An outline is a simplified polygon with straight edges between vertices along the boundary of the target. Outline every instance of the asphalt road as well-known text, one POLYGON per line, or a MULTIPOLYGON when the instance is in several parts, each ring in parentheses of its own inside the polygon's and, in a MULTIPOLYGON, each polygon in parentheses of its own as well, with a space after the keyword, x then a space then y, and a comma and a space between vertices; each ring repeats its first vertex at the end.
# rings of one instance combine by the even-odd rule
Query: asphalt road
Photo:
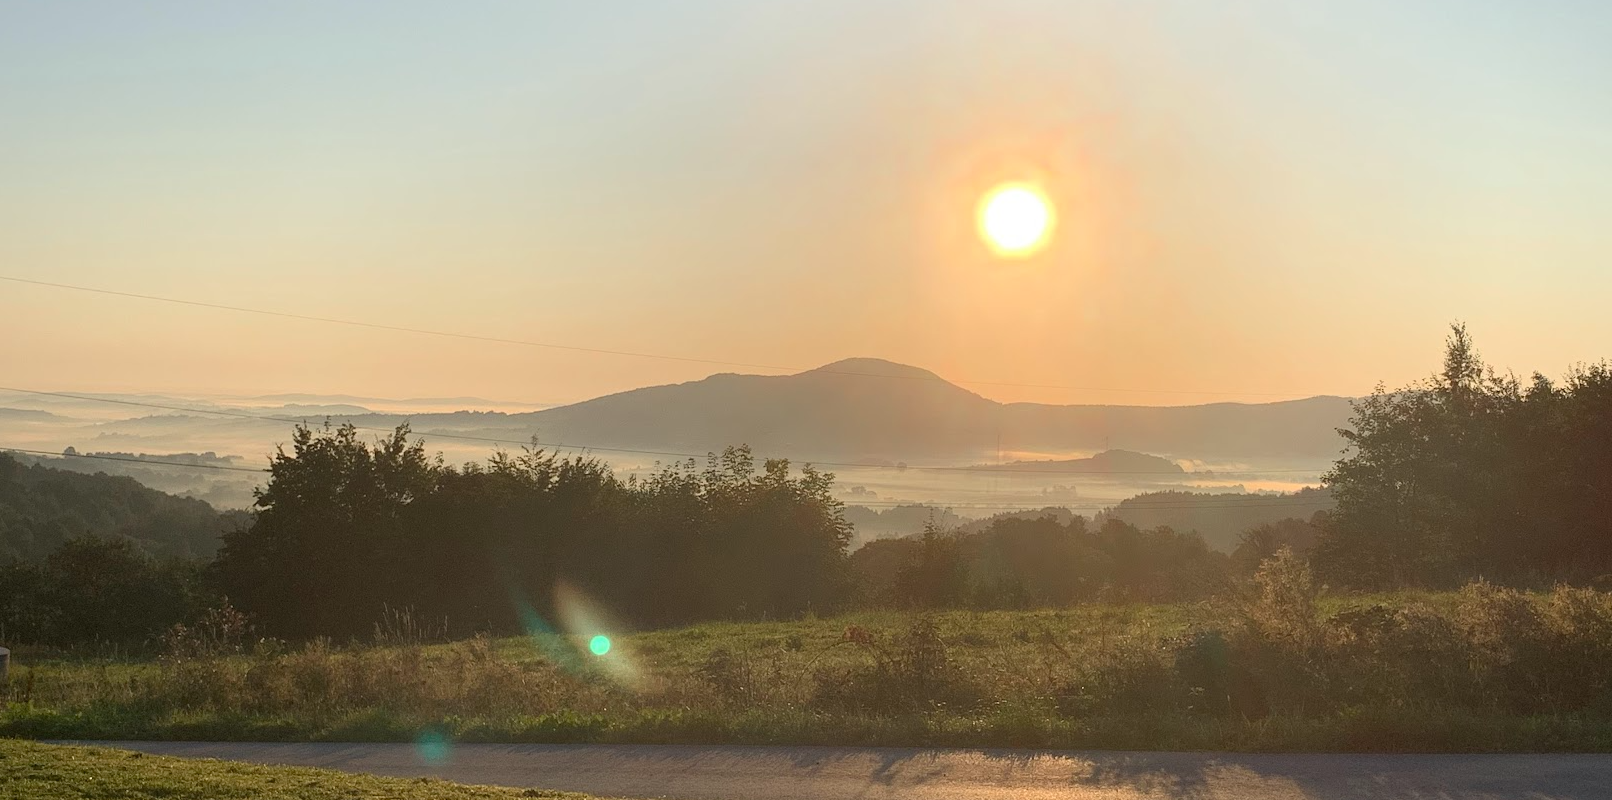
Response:
POLYGON ((1188 798, 1207 800, 1371 799, 1450 800, 1521 798, 1528 800, 1606 800, 1612 797, 1612 755, 1397 755, 1157 753, 811 747, 745 747, 471 744, 434 748, 403 744, 273 743, 83 742, 159 754, 317 767, 402 777, 435 776, 459 782, 570 790, 614 797, 701 800, 836 800, 840 798, 907 798, 913 800, 1139 800, 1143 798, 1188 798))

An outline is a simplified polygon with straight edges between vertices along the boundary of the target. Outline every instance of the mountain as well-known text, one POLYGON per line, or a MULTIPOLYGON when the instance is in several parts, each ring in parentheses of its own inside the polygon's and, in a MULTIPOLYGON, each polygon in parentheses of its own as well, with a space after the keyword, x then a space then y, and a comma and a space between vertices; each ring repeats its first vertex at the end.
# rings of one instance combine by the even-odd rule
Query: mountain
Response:
POLYGON ((582 442, 611 447, 643 447, 701 452, 747 442, 762 453, 779 452, 819 459, 841 459, 868 456, 943 457, 977 448, 999 405, 924 370, 875 359, 850 359, 798 374, 781 376, 718 374, 699 381, 633 390, 558 408, 510 416, 511 422, 530 421, 543 440, 582 442))
MULTIPOLYGON (((952 463, 995 455, 999 451, 1067 452, 1110 449, 1107 445, 1183 457, 1331 460, 1343 445, 1335 429, 1345 423, 1350 412, 1347 398, 1328 397, 1260 404, 1226 403, 1173 407, 999 403, 951 383, 926 370, 873 358, 852 358, 793 375, 770 376, 723 373, 687 383, 642 388, 556 408, 509 416, 499 424, 537 433, 542 441, 612 447, 702 452, 747 442, 760 454, 787 453, 801 459, 952 463)), ((426 431, 436 416, 416 417, 415 430, 426 431)))
POLYGON ((35 464, 31 466, 0 452, 0 561, 15 559, 28 561, 41 559, 67 539, 85 535, 128 538, 152 556, 207 557, 217 551, 221 534, 245 519, 244 513, 221 513, 201 500, 177 497, 145 487, 131 477, 69 472, 35 464))
MULTIPOLYGON (((1008 495, 1022 488, 1033 502, 1053 502, 1033 482, 1062 476, 1012 473, 1066 470, 1088 482, 1100 474, 1175 472, 1178 459, 1227 464, 1214 470, 1221 476, 1255 481, 1262 469, 1299 473, 1333 460, 1343 445, 1335 430, 1348 421, 1349 401, 1335 397, 1255 404, 1223 403, 1178 407, 1001 403, 949 382, 930 371, 878 359, 856 357, 790 376, 719 374, 687 383, 641 388, 560 407, 532 410, 454 411, 431 408, 377 410, 367 398, 284 395, 253 399, 248 405, 164 396, 118 395, 119 405, 53 395, 0 395, 0 407, 24 411, 0 416, 0 441, 37 449, 161 453, 223 452, 237 465, 260 466, 277 445, 290 440, 293 419, 315 424, 353 422, 368 436, 404 422, 452 461, 481 461, 496 447, 517 448, 537 437, 542 444, 594 448, 619 468, 678 457, 637 451, 701 454, 735 444, 750 444, 758 455, 874 466, 954 466, 998 461, 1000 453, 1038 453, 1045 461, 1003 465, 1000 473, 983 473, 1008 491, 993 502, 1025 502, 1008 495), (129 406, 132 401, 195 410, 183 412, 129 406), (1088 461, 1073 456, 1106 451, 1088 461)), ((51 465, 64 469, 126 474, 162 491, 205 499, 221 507, 246 508, 262 475, 246 472, 171 469, 108 461, 51 465)), ((869 488, 894 501, 977 502, 981 473, 907 473, 870 479, 869 488)), ((1131 483, 1156 489, 1177 479, 1166 475, 1131 483)))
POLYGON ((1055 460, 1016 461, 995 465, 977 465, 974 469, 1009 472, 1066 473, 1090 476, 1107 474, 1156 480, 1165 480, 1173 476, 1185 476, 1187 471, 1174 461, 1149 454, 1123 450, 1107 450, 1086 458, 1055 460))

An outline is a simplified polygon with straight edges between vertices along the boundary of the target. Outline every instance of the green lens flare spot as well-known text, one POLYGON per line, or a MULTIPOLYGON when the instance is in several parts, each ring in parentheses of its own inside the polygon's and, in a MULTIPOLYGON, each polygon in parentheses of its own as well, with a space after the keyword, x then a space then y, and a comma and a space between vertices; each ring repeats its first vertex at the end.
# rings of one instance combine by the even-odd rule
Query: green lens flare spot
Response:
POLYGON ((423 762, 432 766, 438 766, 446 764, 451 760, 452 752, 452 743, 443 731, 435 729, 428 729, 418 736, 415 743, 417 753, 423 762))
POLYGON ((592 653, 597 656, 603 656, 609 653, 612 645, 610 638, 604 635, 594 635, 589 643, 589 648, 592 653))

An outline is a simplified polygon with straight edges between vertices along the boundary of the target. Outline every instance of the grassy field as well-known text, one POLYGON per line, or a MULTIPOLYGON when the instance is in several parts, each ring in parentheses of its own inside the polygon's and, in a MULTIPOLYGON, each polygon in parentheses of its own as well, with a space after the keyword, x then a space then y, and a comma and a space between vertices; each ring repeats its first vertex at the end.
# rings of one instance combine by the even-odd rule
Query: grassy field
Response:
POLYGON ((496 800, 507 798, 564 798, 568 800, 590 800, 587 795, 539 790, 461 785, 433 779, 398 779, 346 774, 320 769, 262 766, 223 761, 170 758, 102 748, 56 746, 0 739, 0 800, 125 800, 132 797, 189 800, 496 800))
POLYGON ((1056 611, 859 614, 830 619, 702 626, 618 635, 607 654, 594 656, 583 639, 546 635, 427 644, 265 646, 249 654, 146 661, 17 661, 0 723, 0 735, 34 738, 407 741, 430 735, 460 741, 927 745, 1325 751, 1612 751, 1612 595, 1578 590, 1528 595, 1478 585, 1458 593, 1330 598, 1276 580, 1237 602, 1183 606, 1086 606, 1056 611))

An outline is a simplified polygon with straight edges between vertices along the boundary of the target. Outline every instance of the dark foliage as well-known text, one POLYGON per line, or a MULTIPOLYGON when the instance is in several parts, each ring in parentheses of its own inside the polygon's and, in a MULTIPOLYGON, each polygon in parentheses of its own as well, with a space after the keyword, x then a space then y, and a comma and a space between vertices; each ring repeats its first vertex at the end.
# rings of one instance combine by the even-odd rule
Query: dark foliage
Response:
POLYGON ((1316 513, 1330 509, 1334 503, 1329 489, 1325 486, 1304 488, 1295 492, 1276 495, 1177 491, 1146 492, 1124 500, 1097 515, 1095 522, 1101 524, 1112 517, 1142 529, 1168 527, 1177 531, 1196 531, 1215 549, 1230 551, 1237 547, 1245 531, 1264 525, 1276 524, 1288 519, 1309 519, 1316 513))
POLYGON ((931 524, 920 537, 874 541, 851 555, 863 602, 899 607, 1000 609, 1062 606, 1089 600, 1164 602, 1205 597, 1225 583, 1228 557, 1210 550, 1196 534, 1179 534, 1167 528, 1142 530, 1114 518, 1090 531, 1084 518, 1074 516, 1065 524, 1050 516, 1039 519, 999 518, 985 529, 969 533, 946 532, 931 524))
POLYGON ((556 590, 563 585, 586 599, 598 613, 630 626, 664 625, 713 618, 776 618, 834 609, 846 595, 845 551, 851 533, 831 492, 832 477, 806 466, 796 478, 785 461, 769 461, 758 471, 746 448, 729 448, 701 469, 694 461, 668 466, 646 480, 619 481, 602 462, 535 451, 456 469, 432 462, 404 428, 370 446, 351 427, 298 430, 290 451, 273 460, 270 485, 259 494, 256 525, 230 535, 218 561, 224 589, 271 634, 296 638, 367 633, 384 606, 409 607, 427 617, 447 617, 453 632, 541 630, 556 613, 556 590))
POLYGON ((1286 548, 1301 556, 1307 556, 1316 546, 1329 517, 1326 512, 1316 512, 1309 521, 1296 518, 1283 519, 1273 523, 1265 523, 1242 532, 1232 556, 1233 563, 1242 574, 1252 574, 1262 563, 1276 555, 1281 549, 1286 548))
POLYGON ((1434 378, 1392 393, 1380 390, 1356 404, 1350 428, 1340 431, 1351 447, 1326 478, 1339 503, 1317 551, 1319 568, 1331 583, 1361 587, 1452 586, 1477 577, 1517 585, 1547 585, 1553 581, 1586 582, 1612 572, 1612 365, 1605 362, 1573 369, 1560 387, 1537 373, 1526 386, 1483 365, 1464 327, 1456 324, 1447 342, 1444 371, 1434 378))
POLYGON ((173 623, 194 617, 211 599, 204 583, 201 562, 172 559, 156 560, 137 549, 129 540, 86 537, 66 541, 38 565, 18 562, 0 567, 0 640, 66 646, 96 642, 136 648, 153 644, 173 623))
POLYGON ((99 474, 81 474, 38 465, 28 466, 0 452, 0 560, 40 561, 68 540, 85 536, 129 538, 143 551, 157 557, 207 558, 217 552, 223 532, 245 521, 241 514, 222 514, 201 500, 176 497, 141 485, 132 478, 99 474))

